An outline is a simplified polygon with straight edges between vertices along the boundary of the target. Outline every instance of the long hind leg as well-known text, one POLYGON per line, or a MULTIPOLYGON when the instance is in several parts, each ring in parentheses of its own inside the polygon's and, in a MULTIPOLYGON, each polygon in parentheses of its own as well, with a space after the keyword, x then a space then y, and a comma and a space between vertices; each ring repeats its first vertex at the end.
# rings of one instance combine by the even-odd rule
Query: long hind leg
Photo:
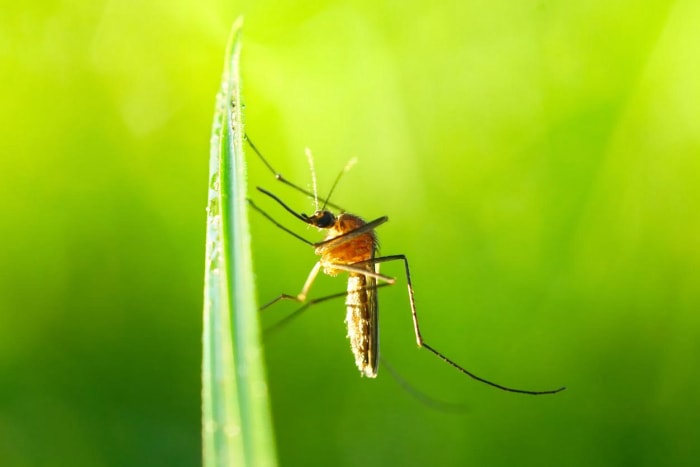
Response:
POLYGON ((512 388, 498 384, 480 377, 469 371, 427 343, 424 339, 421 334, 415 302, 414 294, 408 261, 405 255, 393 255, 375 258, 371 260, 344 266, 339 268, 351 272, 362 274, 367 274, 366 270, 361 267, 366 263, 372 263, 376 264, 385 262, 396 261, 402 261, 404 265, 413 325, 417 344, 435 355, 464 374, 478 381, 505 391, 533 395, 538 395, 553 394, 562 391, 566 387, 561 387, 553 390, 537 391, 525 390, 512 388))

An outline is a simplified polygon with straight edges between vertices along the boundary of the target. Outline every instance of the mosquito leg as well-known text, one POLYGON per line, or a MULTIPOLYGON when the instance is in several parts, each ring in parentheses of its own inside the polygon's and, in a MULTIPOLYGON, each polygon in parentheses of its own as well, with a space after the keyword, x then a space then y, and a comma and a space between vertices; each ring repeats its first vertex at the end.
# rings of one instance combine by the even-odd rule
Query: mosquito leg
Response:
POLYGON ((261 311, 282 300, 291 300, 303 303, 305 302, 309 291, 319 272, 321 267, 321 263, 317 262, 314 266, 310 272, 308 277, 304 284, 300 293, 296 295, 282 294, 273 300, 262 306, 259 311, 261 311))
POLYGON ((371 277, 383 281, 389 285, 393 285, 396 281, 396 279, 385 275, 380 274, 364 268, 355 265, 362 264, 368 264, 374 260, 365 261, 351 264, 344 264, 332 263, 332 268, 344 271, 351 273, 361 274, 367 277, 371 277))
POLYGON ((438 357, 464 374, 478 381, 505 391, 533 395, 553 394, 562 391, 566 387, 561 387, 553 390, 539 391, 534 391, 517 389, 504 386, 485 379, 470 372, 460 365, 455 362, 433 347, 426 343, 421 334, 416 309, 413 289, 408 261, 405 255, 390 255, 352 264, 357 269, 352 272, 373 276, 374 274, 359 267, 363 264, 374 264, 392 261, 402 261, 404 264, 407 283, 408 293, 417 345, 426 349, 438 357))
MULTIPOLYGON (((348 293, 346 290, 338 293, 310 300, 303 304, 304 305, 265 330, 265 333, 271 333, 282 327, 301 315, 305 311, 312 306, 334 299, 346 297, 348 293)), ((391 284, 384 283, 371 287, 375 289, 391 285, 391 284)))
POLYGON ((383 216, 365 224, 357 228, 327 240, 326 240, 312 244, 317 250, 318 254, 323 254, 323 252, 344 244, 362 235, 375 229, 382 224, 388 222, 388 216, 383 216))
MULTIPOLYGON (((312 306, 329 300, 346 296, 347 292, 342 292, 311 300, 307 302, 301 307, 271 326, 265 330, 265 333, 271 333, 287 324, 302 314, 307 309, 312 306)), ((280 297, 264 307, 261 310, 278 301, 280 297)), ((296 300, 296 297, 287 295, 291 299, 296 300)))
POLYGON ((453 413, 464 412, 468 410, 467 406, 462 404, 449 402, 437 399, 421 391, 415 387, 399 374, 384 358, 380 357, 380 361, 383 366, 401 387, 410 395, 423 404, 434 410, 444 411, 453 413))
POLYGON ((282 294, 259 308, 259 311, 262 311, 282 300, 287 300, 298 301, 297 296, 286 294, 282 294))
POLYGON ((297 300, 301 302, 305 301, 309 291, 319 272, 321 267, 321 263, 319 260, 314 266, 311 271, 303 287, 301 292, 297 296, 297 300))
POLYGON ((301 241, 308 245, 312 246, 315 244, 307 240, 276 221, 275 219, 260 208, 250 199, 247 200, 251 207, 257 211, 261 214, 276 226, 301 241))

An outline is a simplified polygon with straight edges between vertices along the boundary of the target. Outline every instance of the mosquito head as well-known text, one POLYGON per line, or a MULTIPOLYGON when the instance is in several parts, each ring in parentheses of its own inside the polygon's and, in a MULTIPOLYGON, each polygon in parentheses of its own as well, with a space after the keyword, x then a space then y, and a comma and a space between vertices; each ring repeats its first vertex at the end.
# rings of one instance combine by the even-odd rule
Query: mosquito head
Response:
POLYGON ((320 229, 326 229, 330 228, 335 224, 336 220, 336 216, 329 211, 325 210, 320 210, 315 212, 312 216, 307 216, 303 214, 302 215, 306 220, 306 222, 320 229))

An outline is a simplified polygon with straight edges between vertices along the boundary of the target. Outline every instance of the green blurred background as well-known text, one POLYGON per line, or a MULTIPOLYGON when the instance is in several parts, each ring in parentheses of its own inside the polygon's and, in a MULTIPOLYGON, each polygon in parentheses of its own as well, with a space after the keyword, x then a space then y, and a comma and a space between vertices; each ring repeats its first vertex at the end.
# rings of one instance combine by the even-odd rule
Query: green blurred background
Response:
MULTIPOLYGON (((266 356, 281 465, 675 466, 700 464, 699 324, 700 294, 700 3, 693 1, 595 1, 329 2, 43 1, 27 5, 3 0, 0 17, 0 200, 0 464, 4 466, 192 466, 200 462, 200 335, 209 136, 228 28, 237 14, 245 14, 243 72, 247 130, 278 170, 304 186, 311 182, 303 148, 313 148, 322 193, 348 159, 357 155, 359 163, 341 182, 334 201, 369 219, 388 214, 391 221, 379 230, 383 254, 405 253, 410 260, 425 340, 478 374, 508 385, 536 389, 569 386, 563 394, 536 398, 505 393, 469 380, 415 345, 404 285, 381 290, 383 356, 413 385, 434 397, 467 405, 467 413, 440 413, 417 402, 382 369, 377 380, 360 379, 345 339, 343 300, 320 305, 266 340, 266 356)), ((261 301, 299 290, 315 259, 311 250, 252 213, 254 252, 261 301)), ((250 184, 272 189, 300 211, 312 211, 311 202, 280 185, 250 155, 250 184)), ((319 238, 255 191, 259 204, 309 238, 319 238)), ((343 280, 320 278, 313 296, 344 290, 343 280)), ((266 326, 295 308, 289 302, 267 312, 266 326)), ((400 265, 386 265, 381 271, 401 277, 400 265)))

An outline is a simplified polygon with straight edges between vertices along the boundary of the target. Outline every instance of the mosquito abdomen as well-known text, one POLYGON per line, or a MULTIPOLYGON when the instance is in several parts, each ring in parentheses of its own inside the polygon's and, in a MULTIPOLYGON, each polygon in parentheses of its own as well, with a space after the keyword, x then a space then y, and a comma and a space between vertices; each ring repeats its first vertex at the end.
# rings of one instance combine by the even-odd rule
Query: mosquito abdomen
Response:
MULTIPOLYGON (((378 364, 378 315, 376 282, 374 278, 358 274, 349 274, 346 303, 347 311, 345 320, 352 351, 355 357, 356 364, 362 375, 372 378, 376 377, 378 364)), ((372 266, 368 265, 368 270, 373 270, 372 266)))

